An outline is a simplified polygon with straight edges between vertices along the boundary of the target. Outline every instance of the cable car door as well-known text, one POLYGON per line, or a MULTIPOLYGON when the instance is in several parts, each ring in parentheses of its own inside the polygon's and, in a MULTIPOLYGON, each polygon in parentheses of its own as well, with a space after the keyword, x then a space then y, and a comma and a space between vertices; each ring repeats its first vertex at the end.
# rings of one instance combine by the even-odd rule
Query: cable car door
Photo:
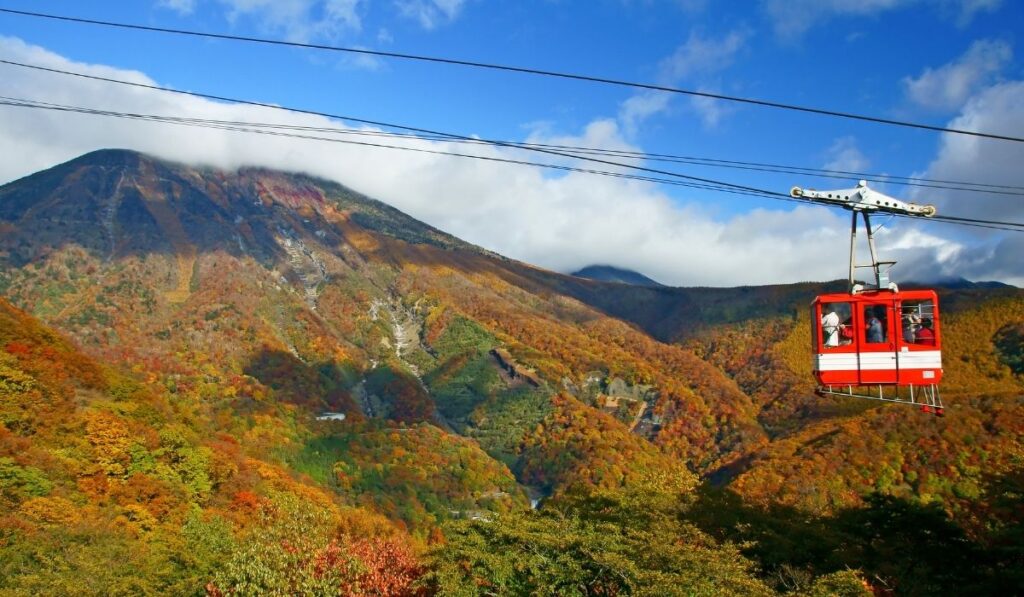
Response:
POLYGON ((898 380, 898 367, 896 347, 896 327, 895 322, 898 318, 895 308, 895 301, 891 300, 860 300, 857 305, 860 324, 858 334, 860 345, 858 354, 860 379, 861 384, 895 384, 898 380))

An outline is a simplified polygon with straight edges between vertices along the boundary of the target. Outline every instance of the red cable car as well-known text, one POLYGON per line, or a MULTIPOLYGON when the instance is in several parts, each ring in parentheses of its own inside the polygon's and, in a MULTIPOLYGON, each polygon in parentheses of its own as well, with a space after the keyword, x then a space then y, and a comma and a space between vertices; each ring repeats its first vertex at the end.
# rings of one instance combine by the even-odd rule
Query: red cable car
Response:
POLYGON ((919 405, 922 411, 942 416, 944 412, 938 390, 942 375, 940 319, 938 297, 933 290, 900 291, 896 285, 888 281, 888 270, 895 262, 877 260, 869 214, 875 211, 928 217, 935 214, 935 207, 910 204, 871 190, 861 181, 856 189, 823 192, 793 187, 792 196, 841 205, 852 211, 850 273, 851 292, 819 295, 811 305, 813 372, 818 383, 817 392, 822 395, 845 396, 919 405), (863 216, 871 258, 870 265, 856 265, 855 256, 858 212, 863 216), (872 268, 875 283, 869 286, 855 282, 856 268, 872 268))

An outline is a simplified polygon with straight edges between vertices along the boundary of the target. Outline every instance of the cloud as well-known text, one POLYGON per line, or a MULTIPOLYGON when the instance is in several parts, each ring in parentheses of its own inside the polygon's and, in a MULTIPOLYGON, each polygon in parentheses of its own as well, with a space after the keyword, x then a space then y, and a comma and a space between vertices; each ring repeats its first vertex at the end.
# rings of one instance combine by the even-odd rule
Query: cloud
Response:
MULTIPOLYGON (((624 137, 617 121, 609 118, 595 120, 586 125, 580 135, 553 133, 550 123, 546 122, 534 123, 527 128, 530 132, 525 141, 528 143, 552 146, 607 150, 622 152, 640 152, 641 148, 628 142, 624 137)), ((602 164, 576 159, 544 156, 545 161, 553 163, 612 172, 624 172, 630 169, 607 164, 602 164)), ((623 164, 642 165, 643 160, 638 158, 601 156, 593 156, 603 160, 623 164)), ((515 157, 524 161, 537 161, 538 155, 532 152, 524 151, 515 157)), ((555 151, 568 152, 572 150, 557 149, 555 151)))
POLYGON ((736 29, 718 39, 702 36, 693 31, 685 43, 676 48, 672 54, 660 63, 661 80, 669 82, 682 80, 692 75, 719 72, 732 64, 737 54, 744 46, 750 34, 746 29, 736 29))
POLYGON ((907 97, 919 106, 935 110, 954 110, 960 108, 967 99, 980 88, 992 82, 1012 58, 1012 49, 1006 42, 991 40, 978 40, 958 59, 935 69, 928 68, 919 76, 915 78, 906 77, 903 81, 907 97))
MULTIPOLYGON (((202 1, 225 8, 228 21, 248 20, 264 31, 282 35, 290 41, 308 42, 320 39, 333 40, 345 35, 361 32, 363 27, 363 15, 368 9, 369 0, 158 0, 156 5, 173 10, 183 15, 191 15, 202 1)), ((457 19, 467 0, 393 0, 392 5, 400 16, 416 21, 422 27, 429 30, 457 19)), ((376 35, 378 43, 390 43, 394 40, 388 30, 380 29, 376 35)))
POLYGON ((183 15, 188 15, 194 12, 195 6, 197 0, 159 0, 158 6, 168 8, 183 15))
POLYGON ((684 12, 692 14, 703 12, 707 7, 709 3, 709 0, 676 0, 677 6, 684 12))
POLYGON ((784 38, 798 37, 820 22, 839 16, 868 16, 906 6, 917 0, 764 0, 763 6, 778 36, 784 38))
POLYGON ((357 31, 361 29, 361 18, 358 13, 358 9, 362 0, 326 0, 324 7, 324 15, 323 19, 328 22, 337 23, 344 28, 357 31))
MULTIPOLYGON (((661 61, 658 68, 659 72, 658 80, 661 85, 672 86, 686 80, 692 80, 722 71, 732 65, 738 53, 744 48, 749 37, 749 31, 745 29, 736 29, 719 38, 706 37, 692 31, 687 41, 676 48, 672 54, 661 61)), ((619 118, 630 135, 635 133, 644 120, 669 108, 673 94, 659 91, 644 91, 629 98, 620 106, 619 118)), ((720 102, 707 98, 693 97, 690 105, 706 125, 715 126, 727 111, 720 102)))
POLYGON ((396 0, 395 4, 401 16, 417 21, 424 29, 431 30, 443 24, 452 22, 456 19, 465 3, 465 0, 396 0))
POLYGON ((966 248, 958 253, 955 260, 949 264, 949 270, 957 272, 964 272, 963 276, 978 280, 998 280, 1024 288, 1024 275, 1021 271, 1021 255, 1024 255, 1024 234, 1016 234, 966 248))
MULTIPOLYGON (((344 69, 350 69, 368 71, 376 71, 384 69, 387 64, 381 57, 372 54, 354 53, 345 53, 338 64, 344 69)), ((353 48, 360 50, 367 50, 371 49, 360 45, 354 45, 353 48)))
MULTIPOLYGON (((911 228, 892 238, 889 244, 889 250, 902 253, 913 253, 915 249, 926 248, 935 249, 934 260, 940 263, 947 262, 957 257, 960 252, 964 250, 964 245, 950 241, 934 234, 926 232, 917 228, 911 228)), ((912 279, 920 281, 928 279, 934 279, 933 275, 922 272, 915 272, 912 279)), ((944 274, 939 273, 941 277, 949 277, 944 274)))
MULTIPOLYGON (((691 96, 689 103, 690 107, 699 117, 703 126, 707 129, 712 129, 718 126, 721 121, 729 114, 733 113, 736 109, 735 106, 724 101, 708 97, 696 96, 691 96)), ((698 90, 702 92, 715 92, 708 88, 701 87, 698 90)))
MULTIPOLYGON (((1024 162, 1024 144, 944 133, 937 157, 930 164, 923 175, 929 178, 1024 187, 1024 170, 1020 167, 1024 162)), ((946 125, 951 128, 989 132, 1024 138, 1024 81, 1012 81, 994 85, 978 93, 968 101, 958 116, 946 125)), ((936 189, 917 189, 914 193, 915 199, 936 203, 941 211, 1003 221, 1024 222, 1024 201, 1020 196, 936 189)))
MULTIPOLYGON (((846 214, 826 208, 779 203, 736 216, 721 217, 716 208, 723 195, 692 191, 684 204, 651 183, 575 173, 555 173, 540 168, 397 151, 5 107, 0 107, 0 181, 9 181, 102 147, 125 147, 168 159, 229 169, 250 165, 304 172, 334 180, 390 204, 445 231, 504 255, 560 271, 571 271, 588 264, 603 263, 634 269, 670 284, 727 286, 832 279, 846 276, 848 222, 846 214)), ((215 102, 0 66, 7 95, 110 109, 214 119, 285 123, 310 126, 340 126, 325 118, 215 102)), ((114 78, 153 83, 145 74, 98 65, 75 63, 49 51, 0 36, 0 52, 10 59, 114 78)), ((956 263, 970 264, 973 272, 1003 272, 1004 279, 1021 276, 1021 263, 1001 252, 1017 246, 991 244, 964 245, 956 263)), ((530 139, 628 149, 637 148, 624 140, 617 121, 607 120, 591 124, 577 136, 556 136, 535 131, 530 139)), ((390 140, 386 143, 446 151, 470 152, 496 158, 520 158, 521 152, 512 149, 411 140, 390 140)), ((907 241, 899 256, 931 272, 941 252, 936 246, 907 241)), ((1024 106, 1015 96, 979 98, 979 105, 998 101, 1007 109, 1024 106)), ((891 233, 878 237, 882 252, 902 237, 891 233)))
MULTIPOLYGON (((914 175, 936 179, 1024 187, 1024 148, 1022 144, 953 134, 944 134, 937 155, 924 172, 914 175)), ((998 233, 983 229, 961 229, 946 227, 943 231, 947 238, 966 238, 973 241, 945 259, 940 268, 948 275, 959 275, 972 279, 996 279, 1024 287, 1024 233, 998 233)), ((980 91, 968 100, 961 111, 947 126, 951 128, 991 132, 1024 138, 1024 80, 998 83, 980 91)), ((910 198, 918 203, 934 203, 942 214, 1011 222, 1024 222, 1024 196, 925 188, 914 188, 910 198)))
MULTIPOLYGON (((216 4, 224 8, 229 21, 236 22, 242 19, 250 20, 265 32, 283 35, 288 41, 307 42, 319 39, 333 40, 342 35, 359 32, 362 27, 361 13, 365 8, 365 0, 215 0, 216 4)), ((192 14, 201 0, 159 0, 158 5, 174 10, 183 15, 192 14)))
POLYGON ((985 12, 994 13, 1003 5, 1003 0, 946 0, 946 3, 956 15, 956 21, 959 26, 963 27, 969 24, 978 13, 985 12))
POLYGON ((592 148, 621 151, 640 151, 640 148, 630 143, 623 138, 618 123, 612 119, 598 119, 588 124, 581 135, 553 135, 550 131, 550 123, 538 123, 531 127, 531 131, 526 141, 530 143, 592 148))
POLYGON ((858 149, 855 138, 849 135, 835 140, 827 152, 828 160, 822 167, 827 170, 851 172, 866 172, 870 167, 870 160, 858 149))
POLYGON ((618 117, 630 135, 635 135, 639 128, 640 124, 650 117, 666 110, 674 95, 668 92, 646 91, 629 97, 621 104, 618 117))
MULTIPOLYGON (((968 244, 951 241, 937 235, 946 229, 936 228, 936 235, 910 239, 919 243, 902 243, 897 247, 890 247, 891 255, 898 259, 898 280, 925 282, 963 278, 978 281, 996 280, 1024 288, 1024 275, 1019 256, 1024 254, 1024 234, 1012 234, 1002 237, 995 237, 968 244), (934 251, 919 250, 934 246, 934 251)), ((914 236, 921 233, 915 231, 914 236)))
MULTIPOLYGON (((843 17, 872 17, 883 13, 922 4, 919 0, 762 0, 762 6, 772 24, 777 36, 784 39, 799 38, 813 27, 834 18, 843 17)), ((976 15, 982 12, 995 12, 1002 4, 1002 0, 942 0, 938 2, 924 3, 938 8, 941 13, 951 15, 958 26, 965 26, 971 22, 976 15)))

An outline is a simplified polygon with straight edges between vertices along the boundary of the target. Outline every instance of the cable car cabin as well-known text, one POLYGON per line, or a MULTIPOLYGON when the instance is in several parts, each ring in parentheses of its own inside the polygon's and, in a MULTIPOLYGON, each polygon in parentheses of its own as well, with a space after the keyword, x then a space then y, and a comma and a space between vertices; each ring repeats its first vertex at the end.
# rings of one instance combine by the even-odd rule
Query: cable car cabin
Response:
POLYGON ((940 319, 937 296, 933 290, 900 291, 872 290, 853 294, 841 293, 818 296, 813 303, 811 315, 814 353, 813 372, 819 384, 818 392, 822 394, 857 397, 921 405, 922 411, 942 415, 943 409, 937 392, 942 376, 940 319))

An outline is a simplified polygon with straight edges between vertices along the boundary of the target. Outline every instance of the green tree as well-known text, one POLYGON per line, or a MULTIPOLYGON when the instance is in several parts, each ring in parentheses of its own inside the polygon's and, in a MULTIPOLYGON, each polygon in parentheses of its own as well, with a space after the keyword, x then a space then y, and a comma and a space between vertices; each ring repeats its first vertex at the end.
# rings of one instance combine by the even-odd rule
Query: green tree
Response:
POLYGON ((18 501, 31 497, 38 497, 48 495, 54 486, 40 470, 34 467, 19 466, 12 458, 5 457, 0 459, 0 496, 13 501, 18 501))
POLYGON ((686 473, 678 475, 649 475, 623 489, 572 490, 541 511, 497 515, 488 519, 456 522, 445 528, 446 542, 429 553, 429 585, 442 594, 606 595, 615 594, 660 595, 768 595, 772 591, 753 574, 752 564, 732 545, 720 545, 695 527, 679 520, 692 477, 686 473))
POLYGON ((289 494, 280 494, 274 498, 272 508, 264 512, 262 520, 240 543, 238 548, 214 576, 207 588, 210 595, 272 595, 276 596, 337 594, 341 585, 357 575, 357 565, 354 559, 336 559, 329 568, 317 566, 316 555, 329 547, 334 527, 329 512, 306 503, 289 494))

